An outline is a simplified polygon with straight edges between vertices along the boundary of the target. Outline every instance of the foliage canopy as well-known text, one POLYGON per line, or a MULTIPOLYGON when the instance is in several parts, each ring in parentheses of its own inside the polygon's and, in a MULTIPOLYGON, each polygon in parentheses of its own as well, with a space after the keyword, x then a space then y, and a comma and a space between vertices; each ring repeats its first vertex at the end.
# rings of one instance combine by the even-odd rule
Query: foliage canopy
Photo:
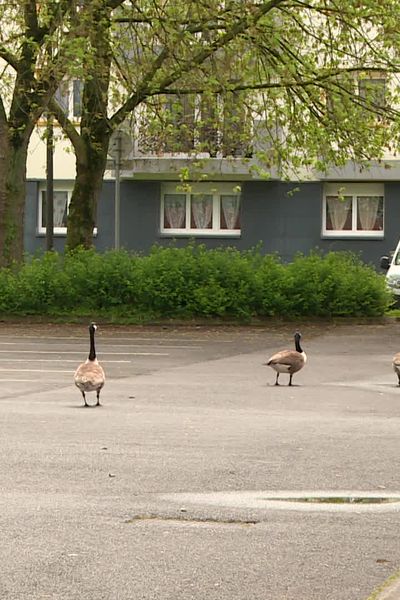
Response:
POLYGON ((132 122, 143 152, 187 151, 196 156, 239 156, 249 161, 249 167, 262 176, 292 177, 305 169, 324 169, 351 159, 363 162, 382 158, 388 150, 396 154, 399 142, 399 34, 400 6, 397 0, 223 0, 94 0, 85 3, 74 0, 22 1, 10 0, 0 5, 0 58, 5 66, 0 72, 0 263, 23 257, 23 220, 27 148, 34 125, 44 110, 51 109, 71 140, 77 159, 77 175, 68 223, 68 246, 91 246, 98 197, 107 161, 107 151, 111 132, 132 122), (56 90, 62 80, 76 78, 83 82, 81 122, 74 122, 56 99, 56 90))

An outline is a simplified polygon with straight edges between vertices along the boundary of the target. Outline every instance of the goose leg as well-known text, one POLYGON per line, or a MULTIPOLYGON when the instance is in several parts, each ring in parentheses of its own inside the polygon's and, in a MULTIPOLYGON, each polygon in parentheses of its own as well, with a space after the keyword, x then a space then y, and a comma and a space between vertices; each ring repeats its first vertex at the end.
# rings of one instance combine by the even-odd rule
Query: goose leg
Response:
POLYGON ((398 384, 400 387, 400 373, 398 373, 398 384))
POLYGON ((85 392, 81 390, 84 401, 84 405, 85 407, 89 407, 88 403, 86 401, 85 392))
POLYGON ((278 383, 279 376, 279 372, 278 371, 276 377, 275 386, 281 385, 278 383))
POLYGON ((97 401, 96 406, 101 406, 100 401, 100 390, 97 390, 96 394, 97 396, 97 401))
POLYGON ((290 377, 288 385, 291 386, 292 386, 292 378, 293 374, 291 373, 290 372, 290 377))

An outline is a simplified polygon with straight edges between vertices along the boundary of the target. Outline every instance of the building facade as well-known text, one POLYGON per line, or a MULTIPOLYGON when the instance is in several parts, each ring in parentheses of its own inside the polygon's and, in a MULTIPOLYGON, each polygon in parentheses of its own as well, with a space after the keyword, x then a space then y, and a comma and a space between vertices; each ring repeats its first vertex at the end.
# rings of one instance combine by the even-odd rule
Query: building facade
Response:
MULTIPOLYGON (((361 170, 354 165, 324 173, 308 173, 304 180, 288 182, 275 177, 265 181, 251 174, 248 163, 238 158, 215 158, 205 161, 203 167, 208 179, 182 186, 177 173, 191 161, 180 156, 134 156, 134 150, 123 163, 120 175, 120 248, 147 253, 154 244, 182 246, 193 240, 211 248, 232 246, 244 251, 259 245, 263 253, 278 253, 284 261, 290 261, 297 252, 308 253, 312 250, 350 250, 359 254, 364 261, 378 267, 380 257, 394 248, 400 235, 400 164, 389 157, 386 162, 361 170)), ((28 165, 25 225, 25 251, 31 255, 45 248, 45 214, 44 207, 46 188, 45 144, 36 133, 31 142, 28 165)), ((54 219, 55 249, 62 251, 65 243, 67 210, 73 187, 75 173, 74 156, 61 136, 56 145, 54 160, 54 219)), ((98 207, 95 247, 100 251, 114 248, 115 239, 115 205, 116 187, 115 174, 110 160, 110 169, 106 174, 98 207)))

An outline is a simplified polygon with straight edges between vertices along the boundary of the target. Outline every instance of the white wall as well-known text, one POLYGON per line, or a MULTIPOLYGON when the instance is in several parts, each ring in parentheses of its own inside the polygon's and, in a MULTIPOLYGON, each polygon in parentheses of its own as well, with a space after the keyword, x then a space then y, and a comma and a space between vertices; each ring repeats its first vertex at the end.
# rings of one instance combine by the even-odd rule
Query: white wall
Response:
MULTIPOLYGON (((75 156, 68 141, 61 135, 61 131, 59 126, 54 126, 55 148, 53 161, 54 165, 54 179, 59 179, 64 180, 75 179, 75 156)), ((28 179, 46 179, 46 143, 43 137, 45 129, 39 126, 34 131, 31 138, 28 150, 27 175, 28 179)))

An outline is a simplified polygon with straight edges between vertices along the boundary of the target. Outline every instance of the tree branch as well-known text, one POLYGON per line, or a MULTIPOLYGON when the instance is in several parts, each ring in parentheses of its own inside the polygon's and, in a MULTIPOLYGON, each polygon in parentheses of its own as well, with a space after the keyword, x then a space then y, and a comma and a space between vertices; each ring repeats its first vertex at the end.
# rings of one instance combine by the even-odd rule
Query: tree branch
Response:
POLYGON ((17 57, 12 53, 7 50, 4 46, 0 45, 0 58, 1 58, 16 71, 18 71, 19 65, 19 61, 17 57))
POLYGON ((129 112, 130 112, 149 95, 153 96, 161 93, 184 74, 193 69, 193 67, 201 64, 219 49, 224 47, 236 37, 258 22, 264 16, 274 9, 288 1, 286 0, 271 0, 256 5, 257 8, 252 13, 247 13, 239 19, 226 31, 188 60, 183 62, 175 71, 165 76, 163 80, 158 84, 157 88, 152 90, 150 86, 155 75, 168 55, 169 51, 165 48, 154 63, 153 68, 147 75, 135 93, 130 96, 127 100, 110 119, 110 124, 114 128, 121 124, 129 112))
MULTIPOLYGON (((381 67, 373 67, 369 68, 359 67, 340 68, 325 74, 318 75, 312 78, 301 80, 295 80, 284 82, 261 82, 254 84, 237 84, 233 81, 226 83, 229 87, 229 91, 252 91, 270 89, 282 89, 312 86, 327 80, 336 78, 343 74, 368 72, 389 73, 394 73, 398 71, 394 70, 388 70, 384 71, 381 67)), ((174 95, 201 94, 207 91, 211 91, 205 86, 182 88, 173 88, 169 87, 161 91, 166 95, 174 95)), ((225 86, 213 87, 212 93, 217 94, 223 93, 228 88, 225 86)), ((147 95, 150 97, 160 94, 159 89, 147 95)))
POLYGON ((83 143, 82 139, 76 128, 63 110, 55 99, 51 99, 48 106, 49 109, 63 129, 66 134, 74 147, 74 148, 78 148, 82 151, 85 151, 85 147, 83 143))

